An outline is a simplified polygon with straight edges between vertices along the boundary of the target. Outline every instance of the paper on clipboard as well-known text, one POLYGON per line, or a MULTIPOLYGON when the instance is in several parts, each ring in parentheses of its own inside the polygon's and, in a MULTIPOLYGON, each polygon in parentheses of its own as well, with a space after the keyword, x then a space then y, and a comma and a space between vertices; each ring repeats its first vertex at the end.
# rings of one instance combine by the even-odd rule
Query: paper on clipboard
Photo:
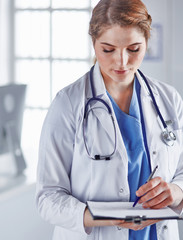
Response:
POLYGON ((88 208, 92 215, 93 219, 121 219, 125 220, 129 219, 133 220, 133 218, 139 218, 142 220, 155 219, 159 220, 164 219, 172 219, 183 220, 183 217, 178 214, 168 207, 161 209, 149 209, 151 208, 145 209, 141 206, 143 205, 137 204, 134 208, 133 206, 133 202, 101 202, 87 201, 88 208))

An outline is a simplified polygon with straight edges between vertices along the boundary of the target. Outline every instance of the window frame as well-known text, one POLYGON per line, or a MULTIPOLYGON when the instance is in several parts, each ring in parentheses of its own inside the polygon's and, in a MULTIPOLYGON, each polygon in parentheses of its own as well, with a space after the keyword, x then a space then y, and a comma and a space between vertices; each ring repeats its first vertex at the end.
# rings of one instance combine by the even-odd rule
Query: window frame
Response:
MULTIPOLYGON (((92 5, 91 0, 87 0, 89 1, 89 7, 85 8, 53 8, 52 5, 52 0, 50 0, 50 7, 46 8, 19 8, 15 6, 15 1, 17 0, 10 0, 14 4, 11 4, 12 8, 11 9, 12 14, 10 15, 12 16, 11 21, 11 37, 12 41, 10 45, 12 46, 11 49, 11 60, 12 58, 10 69, 11 69, 11 73, 10 80, 11 78, 13 83, 16 83, 16 62, 20 60, 47 60, 49 63, 50 68, 49 83, 50 87, 49 96, 49 102, 51 103, 53 99, 53 93, 52 89, 53 83, 53 62, 56 61, 74 61, 78 62, 83 61, 89 64, 89 66, 92 65, 93 60, 92 51, 91 40, 89 34, 88 35, 88 46, 90 46, 88 50, 89 51, 88 58, 72 58, 53 57, 52 42, 52 33, 53 35, 52 26, 52 17, 54 12, 60 12, 64 11, 69 12, 73 11, 78 12, 87 12, 90 16, 92 9, 92 5), (50 13, 49 21, 50 23, 50 30, 49 28, 50 34, 50 53, 48 57, 24 57, 16 56, 15 49, 15 36, 16 28, 15 23, 16 13, 18 12, 22 12, 24 11, 28 11, 32 12, 39 11, 46 11, 50 13)), ((35 109, 44 110, 48 109, 48 108, 37 106, 38 107, 32 106, 28 106, 27 104, 26 109, 35 109)))
MULTIPOLYGON (((49 97, 48 95, 50 105, 53 99, 52 91, 53 81, 53 75, 52 68, 54 60, 61 61, 75 61, 79 62, 84 60, 90 67, 93 63, 93 57, 92 42, 90 37, 88 33, 88 42, 89 50, 88 58, 83 59, 75 58, 61 58, 63 57, 57 58, 53 57, 52 52, 52 13, 55 11, 78 11, 76 12, 84 11, 88 12, 89 16, 91 15, 92 7, 92 0, 88 0, 89 2, 89 8, 83 8, 79 9, 75 8, 52 8, 51 5, 52 0, 50 0, 50 7, 42 9, 40 8, 26 8, 24 9, 15 7, 15 0, 11 0, 11 30, 10 29, 11 35, 11 61, 10 65, 11 73, 11 78, 13 83, 17 83, 16 78, 16 65, 17 61, 22 60, 48 60, 50 68, 50 74, 49 78, 50 86, 49 97), (49 57, 22 57, 16 56, 15 49, 16 45, 15 40, 16 27, 15 24, 16 13, 19 11, 50 11, 50 53, 49 57)), ((24 154, 26 159, 27 167, 28 174, 35 178, 36 171, 35 170, 37 166, 37 161, 39 141, 42 125, 45 117, 47 113, 49 107, 36 106, 26 105, 25 108, 23 124, 22 129, 22 134, 21 143, 24 154), (33 127, 33 130, 30 128, 33 127)), ((89 29, 89 23, 88 26, 89 29)))

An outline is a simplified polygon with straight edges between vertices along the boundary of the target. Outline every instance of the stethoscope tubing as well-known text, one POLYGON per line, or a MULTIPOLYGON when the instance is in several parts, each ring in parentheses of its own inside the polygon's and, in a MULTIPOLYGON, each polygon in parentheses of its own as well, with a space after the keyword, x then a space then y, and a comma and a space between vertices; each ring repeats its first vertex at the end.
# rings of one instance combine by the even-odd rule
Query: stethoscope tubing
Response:
POLYGON ((138 71, 142 77, 145 82, 147 87, 149 91, 154 105, 157 113, 158 115, 159 116, 164 128, 166 129, 168 127, 161 113, 157 104, 153 93, 151 88, 150 87, 150 86, 146 78, 142 72, 138 69, 138 71))
POLYGON ((168 126, 165 121, 160 111, 156 101, 154 95, 146 78, 142 72, 138 69, 138 71, 145 82, 147 87, 149 91, 154 105, 157 113, 165 130, 166 131, 163 131, 161 135, 163 142, 169 146, 173 146, 174 144, 175 139, 176 141, 176 136, 173 132, 168 130, 168 126))
POLYGON ((109 114, 112 115, 112 111, 109 105, 102 99, 96 97, 95 91, 93 83, 93 74, 94 66, 93 66, 90 71, 90 82, 92 94, 93 97, 89 99, 85 106, 84 114, 84 118, 86 118, 86 114, 88 109, 89 104, 93 101, 99 101, 101 102, 105 105, 108 110, 109 114))
MULTIPOLYGON (((94 160, 110 160, 111 158, 114 154, 116 150, 117 144, 117 136, 115 123, 114 119, 112 115, 112 110, 108 103, 102 99, 97 97, 96 96, 94 87, 93 82, 93 74, 94 66, 92 66, 92 67, 89 74, 90 74, 90 82, 92 94, 92 98, 89 99, 86 104, 84 110, 83 129, 83 136, 85 148, 89 157, 94 160), (114 149, 112 153, 105 156, 96 154, 95 156, 91 156, 89 152, 85 137, 85 127, 84 125, 86 124, 88 116, 88 113, 92 110, 90 109, 88 110, 90 103, 94 101, 98 101, 105 105, 105 106, 107 109, 109 114, 110 114, 114 129, 115 141, 114 145, 114 149)), ((168 126, 165 121, 160 111, 158 106, 151 88, 144 74, 138 69, 137 71, 138 71, 140 75, 143 79, 148 89, 152 100, 156 111, 160 119, 164 129, 166 130, 164 131, 163 131, 161 135, 163 142, 169 146, 173 146, 176 139, 176 138, 175 134, 171 131, 168 130, 168 126)))

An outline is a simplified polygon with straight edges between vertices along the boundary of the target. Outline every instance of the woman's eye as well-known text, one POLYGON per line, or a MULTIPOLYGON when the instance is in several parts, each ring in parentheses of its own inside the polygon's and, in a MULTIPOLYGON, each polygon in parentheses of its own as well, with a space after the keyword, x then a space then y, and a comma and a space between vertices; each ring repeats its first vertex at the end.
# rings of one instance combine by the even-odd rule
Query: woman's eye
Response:
POLYGON ((108 53, 115 51, 113 49, 111 50, 103 49, 103 52, 108 53))
POLYGON ((139 50, 139 48, 135 49, 128 49, 128 51, 133 52, 138 52, 139 50))

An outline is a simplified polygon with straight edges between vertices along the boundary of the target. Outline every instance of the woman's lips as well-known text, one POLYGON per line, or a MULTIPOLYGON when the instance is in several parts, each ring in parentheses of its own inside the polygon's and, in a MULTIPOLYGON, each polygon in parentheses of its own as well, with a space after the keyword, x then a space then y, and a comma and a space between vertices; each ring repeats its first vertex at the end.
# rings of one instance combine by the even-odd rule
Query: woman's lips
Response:
POLYGON ((127 70, 114 70, 115 73, 120 75, 121 74, 125 74, 129 71, 127 70))

